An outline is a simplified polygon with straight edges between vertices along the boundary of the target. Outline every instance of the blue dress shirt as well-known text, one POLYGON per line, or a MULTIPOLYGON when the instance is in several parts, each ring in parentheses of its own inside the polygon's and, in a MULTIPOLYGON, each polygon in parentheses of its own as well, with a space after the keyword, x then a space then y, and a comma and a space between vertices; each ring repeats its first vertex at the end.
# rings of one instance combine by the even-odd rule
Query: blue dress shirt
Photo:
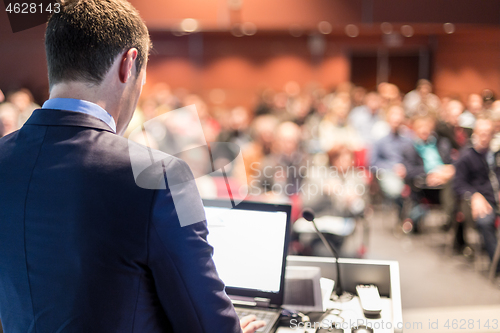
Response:
POLYGON ((116 133, 116 124, 112 116, 106 111, 98 105, 94 103, 88 101, 76 99, 68 98, 55 98, 47 100, 43 105, 42 108, 47 109, 51 109, 71 111, 84 113, 95 117, 99 119, 105 123, 116 133))
POLYGON ((391 133, 377 141, 374 146, 373 150, 371 154, 371 165, 375 166, 380 169, 388 170, 392 170, 395 165, 399 163, 403 163, 403 152, 411 147, 412 143, 412 140, 398 133, 391 133))

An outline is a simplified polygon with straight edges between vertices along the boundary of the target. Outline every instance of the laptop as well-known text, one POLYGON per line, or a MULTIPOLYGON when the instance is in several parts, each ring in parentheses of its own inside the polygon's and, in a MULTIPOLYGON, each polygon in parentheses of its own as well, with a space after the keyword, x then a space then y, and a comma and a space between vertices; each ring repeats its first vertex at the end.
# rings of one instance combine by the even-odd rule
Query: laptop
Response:
POLYGON ((213 259, 220 277, 226 285, 226 292, 232 301, 237 313, 240 318, 252 314, 256 315, 258 319, 266 321, 266 326, 258 330, 259 333, 268 333, 277 325, 281 312, 281 305, 283 305, 286 258, 290 235, 290 224, 291 205, 285 205, 243 201, 236 205, 226 200, 203 200, 209 233, 208 241, 214 248, 213 259))

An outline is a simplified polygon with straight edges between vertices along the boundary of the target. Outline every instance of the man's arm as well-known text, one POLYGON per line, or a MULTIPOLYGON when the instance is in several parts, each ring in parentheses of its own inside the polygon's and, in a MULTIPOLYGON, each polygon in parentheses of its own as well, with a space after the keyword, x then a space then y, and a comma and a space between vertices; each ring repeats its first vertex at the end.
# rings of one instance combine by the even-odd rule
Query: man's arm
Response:
POLYGON ((444 164, 451 164, 453 163, 453 159, 451 157, 452 145, 450 139, 446 137, 438 137, 438 141, 437 146, 439 154, 444 164))
POLYGON ((464 158, 468 156, 464 156, 458 160, 455 164, 455 175, 453 181, 453 187, 457 195, 466 200, 470 200, 471 196, 477 191, 470 183, 469 168, 467 165, 467 160, 464 158))
POLYGON ((406 169, 406 179, 407 183, 412 184, 415 178, 419 176, 425 175, 425 171, 422 159, 420 157, 412 144, 408 144, 406 148, 403 152, 403 164, 406 169))
MULTIPOLYGON (((212 257, 213 249, 207 242, 207 236, 208 232, 206 222, 202 221, 182 227, 176 209, 180 202, 188 203, 192 210, 203 209, 201 200, 193 180, 180 184, 174 185, 183 187, 182 191, 175 191, 173 195, 170 189, 158 190, 153 206, 149 230, 149 248, 148 265, 152 272, 158 297, 162 307, 170 321, 175 332, 188 332, 193 333, 204 332, 218 332, 237 333, 241 332, 240 323, 232 305, 225 292, 225 286, 218 276, 212 257)), ((175 172, 185 172, 187 177, 179 177, 186 179, 192 179, 192 174, 184 162, 175 160, 169 168, 176 168, 175 172)))

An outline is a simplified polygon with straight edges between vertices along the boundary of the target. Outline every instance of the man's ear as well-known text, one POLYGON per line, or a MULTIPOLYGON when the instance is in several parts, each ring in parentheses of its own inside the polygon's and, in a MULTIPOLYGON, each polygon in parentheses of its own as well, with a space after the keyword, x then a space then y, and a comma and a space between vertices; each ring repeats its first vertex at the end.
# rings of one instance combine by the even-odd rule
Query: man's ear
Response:
POLYGON ((121 63, 120 61, 119 75, 120 81, 125 84, 128 80, 133 74, 133 70, 135 67, 135 61, 137 57, 138 53, 138 50, 136 48, 132 48, 128 50, 122 55, 121 63))

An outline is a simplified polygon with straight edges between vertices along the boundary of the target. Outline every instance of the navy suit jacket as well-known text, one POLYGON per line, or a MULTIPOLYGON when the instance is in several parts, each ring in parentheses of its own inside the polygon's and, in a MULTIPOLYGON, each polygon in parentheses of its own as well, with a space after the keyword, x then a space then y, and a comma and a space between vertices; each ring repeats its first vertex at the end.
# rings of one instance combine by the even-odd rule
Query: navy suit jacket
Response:
MULTIPOLYGON (((134 332, 232 333, 241 332, 239 322, 222 282, 218 277, 212 258, 213 249, 206 241, 208 231, 204 220, 181 228, 170 188, 157 190, 140 188, 136 183, 130 161, 128 140, 113 133, 104 122, 89 115, 75 112, 41 109, 36 111, 20 130, 0 139, 0 316, 5 333, 134 332)), ((163 166, 192 177, 187 164, 171 156, 163 166)), ((195 208, 202 204, 198 192, 185 196, 195 208)))

